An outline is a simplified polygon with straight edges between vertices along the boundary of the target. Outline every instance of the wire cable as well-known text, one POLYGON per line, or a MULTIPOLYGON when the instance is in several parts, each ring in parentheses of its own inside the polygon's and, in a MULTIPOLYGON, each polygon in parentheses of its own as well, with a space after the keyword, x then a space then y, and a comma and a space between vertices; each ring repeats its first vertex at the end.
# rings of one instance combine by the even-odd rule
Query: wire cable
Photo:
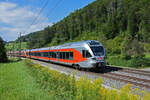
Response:
MULTIPOLYGON (((58 0, 58 2, 56 3, 54 7, 49 10, 50 14, 49 12, 46 16, 48 19, 49 17, 53 12, 55 8, 56 9, 58 5, 59 5, 62 0, 58 0)), ((36 23, 40 23, 40 25, 43 21, 39 22, 36 23)))
MULTIPOLYGON (((27 30, 30 29, 31 26, 37 21, 40 16, 40 15, 44 10, 48 4, 49 2, 49 0, 46 0, 45 4, 44 5, 40 10, 40 11, 35 18, 35 20, 34 18, 32 22, 27 28, 27 30)), ((27 31, 24 31, 25 34, 27 31)))

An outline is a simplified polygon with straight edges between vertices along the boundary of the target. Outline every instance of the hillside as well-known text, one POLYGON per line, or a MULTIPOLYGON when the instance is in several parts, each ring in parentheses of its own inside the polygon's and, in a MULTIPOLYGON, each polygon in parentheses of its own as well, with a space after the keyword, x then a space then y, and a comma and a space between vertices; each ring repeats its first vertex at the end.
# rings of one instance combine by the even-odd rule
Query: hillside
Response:
POLYGON ((22 37, 22 40, 27 41, 28 48, 36 48, 57 45, 62 44, 67 42, 85 40, 97 40, 101 42, 103 42, 102 43, 106 49, 107 55, 116 55, 122 58, 122 57, 126 59, 137 58, 142 58, 149 53, 150 53, 150 13, 149 15, 150 9, 150 0, 96 0, 96 1, 92 3, 81 9, 77 10, 59 22, 55 24, 51 27, 47 27, 43 30, 36 32, 33 33, 26 36, 22 37))
MULTIPOLYGON (((16 51, 19 50, 20 44, 21 43, 15 42, 16 43, 12 42, 10 42, 6 44, 5 47, 7 51, 14 51, 12 50, 16 51)), ((22 42, 21 44, 21 48, 24 50, 25 49, 27 49, 27 42, 22 42)))

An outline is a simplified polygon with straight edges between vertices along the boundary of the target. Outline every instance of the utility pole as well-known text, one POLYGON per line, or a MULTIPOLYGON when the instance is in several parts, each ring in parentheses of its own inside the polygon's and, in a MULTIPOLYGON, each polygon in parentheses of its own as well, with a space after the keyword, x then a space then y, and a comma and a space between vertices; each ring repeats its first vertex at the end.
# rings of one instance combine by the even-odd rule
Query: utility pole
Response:
POLYGON ((15 56, 14 52, 15 54, 15 49, 14 51, 15 47, 15 42, 12 43, 13 45, 12 51, 13 55, 12 54, 13 58, 15 56))
POLYGON ((20 37, 19 40, 20 38, 19 43, 19 57, 21 60, 21 33, 20 31, 19 36, 20 37))

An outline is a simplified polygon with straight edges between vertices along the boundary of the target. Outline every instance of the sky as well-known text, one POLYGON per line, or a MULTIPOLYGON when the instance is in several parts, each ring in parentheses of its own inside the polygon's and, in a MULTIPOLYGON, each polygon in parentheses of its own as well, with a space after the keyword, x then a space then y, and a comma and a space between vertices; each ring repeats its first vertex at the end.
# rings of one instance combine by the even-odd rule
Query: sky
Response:
POLYGON ((53 24, 58 22, 71 13, 78 9, 82 8, 96 0, 0 0, 0 37, 2 37, 4 41, 12 41, 18 38, 20 32, 24 35, 29 34, 29 33, 41 30, 48 26, 52 26, 53 24), (45 8, 42 10, 43 6, 45 8), (47 6, 44 6, 45 5, 47 6))

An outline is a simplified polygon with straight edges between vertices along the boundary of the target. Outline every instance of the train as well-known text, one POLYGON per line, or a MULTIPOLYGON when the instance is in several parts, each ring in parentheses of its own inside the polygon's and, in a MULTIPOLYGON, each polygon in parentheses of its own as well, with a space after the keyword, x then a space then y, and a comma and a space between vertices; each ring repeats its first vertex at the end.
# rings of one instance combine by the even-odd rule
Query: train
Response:
POLYGON ((105 55, 105 49, 103 45, 98 41, 94 40, 83 40, 83 41, 67 43, 61 45, 50 47, 44 48, 40 48, 28 50, 18 51, 8 53, 8 55, 19 57, 19 56, 22 57, 28 58, 45 61, 66 65, 72 66, 73 67, 77 69, 94 69, 98 68, 98 69, 102 68, 106 66, 105 55))

